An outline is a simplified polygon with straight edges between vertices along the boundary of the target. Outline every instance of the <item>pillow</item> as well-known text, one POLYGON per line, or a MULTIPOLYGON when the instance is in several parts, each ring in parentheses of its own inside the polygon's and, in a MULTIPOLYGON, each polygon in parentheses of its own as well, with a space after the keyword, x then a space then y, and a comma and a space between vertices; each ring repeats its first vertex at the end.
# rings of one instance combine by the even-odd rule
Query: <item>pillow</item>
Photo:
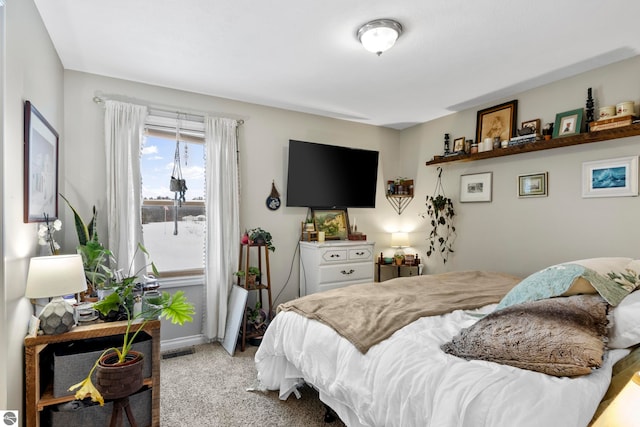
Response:
POLYGON ((608 304, 598 295, 576 295, 572 296, 547 299, 519 304, 491 313, 470 327, 463 330, 449 342, 440 346, 444 352, 469 360, 474 359, 489 361, 543 373, 554 376, 566 376, 570 377, 588 374, 602 364, 607 330, 607 316, 608 304))
POLYGON ((527 277, 512 289, 501 301, 495 309, 498 310, 516 304, 528 301, 532 301, 559 296, 569 296, 579 294, 598 293, 609 303, 615 307, 631 291, 626 287, 617 283, 606 275, 611 272, 624 272, 632 258, 595 258, 566 263, 558 264, 539 271, 527 277))
POLYGON ((640 289, 626 296, 619 305, 611 310, 610 319, 612 324, 609 333, 608 347, 622 349, 631 347, 640 344, 640 289))

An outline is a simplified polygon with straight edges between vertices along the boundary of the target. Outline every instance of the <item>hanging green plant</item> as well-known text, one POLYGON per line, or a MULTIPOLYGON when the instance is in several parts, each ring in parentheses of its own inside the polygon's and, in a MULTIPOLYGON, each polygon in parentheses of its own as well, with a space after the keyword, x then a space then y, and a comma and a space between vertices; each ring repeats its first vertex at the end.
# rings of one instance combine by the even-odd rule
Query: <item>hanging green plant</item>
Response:
POLYGON ((426 197, 427 212, 420 215, 424 218, 429 217, 431 228, 428 238, 429 246, 426 253, 427 257, 431 257, 434 254, 440 254, 445 264, 448 260, 449 255, 454 253, 453 246, 456 236, 456 230, 454 224, 455 213, 452 200, 445 196, 441 180, 442 169, 440 167, 435 191, 434 195, 426 197))

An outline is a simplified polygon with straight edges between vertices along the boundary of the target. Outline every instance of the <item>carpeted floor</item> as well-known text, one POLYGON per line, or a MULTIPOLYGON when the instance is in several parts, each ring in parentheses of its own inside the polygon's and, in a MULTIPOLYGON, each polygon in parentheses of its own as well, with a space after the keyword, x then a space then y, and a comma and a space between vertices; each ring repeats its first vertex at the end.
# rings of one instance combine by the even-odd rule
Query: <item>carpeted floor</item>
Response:
POLYGON ((286 401, 279 400, 277 392, 246 391, 256 385, 256 371, 253 358, 258 347, 248 346, 244 352, 236 351, 232 358, 219 343, 193 346, 194 353, 170 358, 163 358, 161 362, 161 425, 174 427, 181 426, 219 426, 223 427, 248 426, 273 427, 277 426, 296 427, 345 427, 340 420, 328 424, 324 422, 325 409, 314 389, 307 387, 301 388, 302 398, 297 400, 293 395, 286 401))

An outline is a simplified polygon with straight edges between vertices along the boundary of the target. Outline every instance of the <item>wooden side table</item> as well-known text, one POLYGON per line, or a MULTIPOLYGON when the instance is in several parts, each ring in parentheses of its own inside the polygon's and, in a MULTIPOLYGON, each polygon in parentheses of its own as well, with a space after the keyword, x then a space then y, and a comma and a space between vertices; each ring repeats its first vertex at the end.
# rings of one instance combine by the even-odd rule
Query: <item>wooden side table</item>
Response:
POLYGON ((418 265, 407 265, 385 264, 376 263, 375 273, 375 282, 381 282, 395 278, 400 277, 408 277, 418 275, 420 274, 420 269, 418 265))
MULTIPOLYGON (((42 335, 34 337, 26 337, 24 341, 25 349, 26 417, 26 427, 41 426, 40 416, 44 408, 62 403, 69 402, 75 399, 74 395, 59 397, 53 397, 53 372, 43 372, 47 368, 40 365, 40 357, 43 350, 50 344, 80 341, 85 339, 123 335, 127 325, 127 321, 103 322, 75 327, 71 331, 56 335, 42 335), (44 392, 40 392, 44 384, 44 392)), ((144 385, 151 388, 151 413, 152 426, 156 427, 160 425, 160 320, 150 321, 144 325, 143 331, 151 337, 152 355, 152 377, 144 379, 144 385)), ((131 333, 141 328, 141 323, 131 325, 131 333)))

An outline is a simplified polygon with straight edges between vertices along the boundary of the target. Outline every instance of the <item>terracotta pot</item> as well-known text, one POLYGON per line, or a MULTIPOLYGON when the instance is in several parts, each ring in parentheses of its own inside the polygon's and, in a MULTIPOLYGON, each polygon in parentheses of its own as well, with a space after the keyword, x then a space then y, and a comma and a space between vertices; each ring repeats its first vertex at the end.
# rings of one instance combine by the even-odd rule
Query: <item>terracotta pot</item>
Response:
POLYGON ((126 397, 138 391, 143 385, 143 354, 136 351, 129 351, 124 363, 117 363, 118 359, 117 354, 113 352, 107 354, 100 359, 96 372, 96 386, 105 399, 117 399, 126 397))

